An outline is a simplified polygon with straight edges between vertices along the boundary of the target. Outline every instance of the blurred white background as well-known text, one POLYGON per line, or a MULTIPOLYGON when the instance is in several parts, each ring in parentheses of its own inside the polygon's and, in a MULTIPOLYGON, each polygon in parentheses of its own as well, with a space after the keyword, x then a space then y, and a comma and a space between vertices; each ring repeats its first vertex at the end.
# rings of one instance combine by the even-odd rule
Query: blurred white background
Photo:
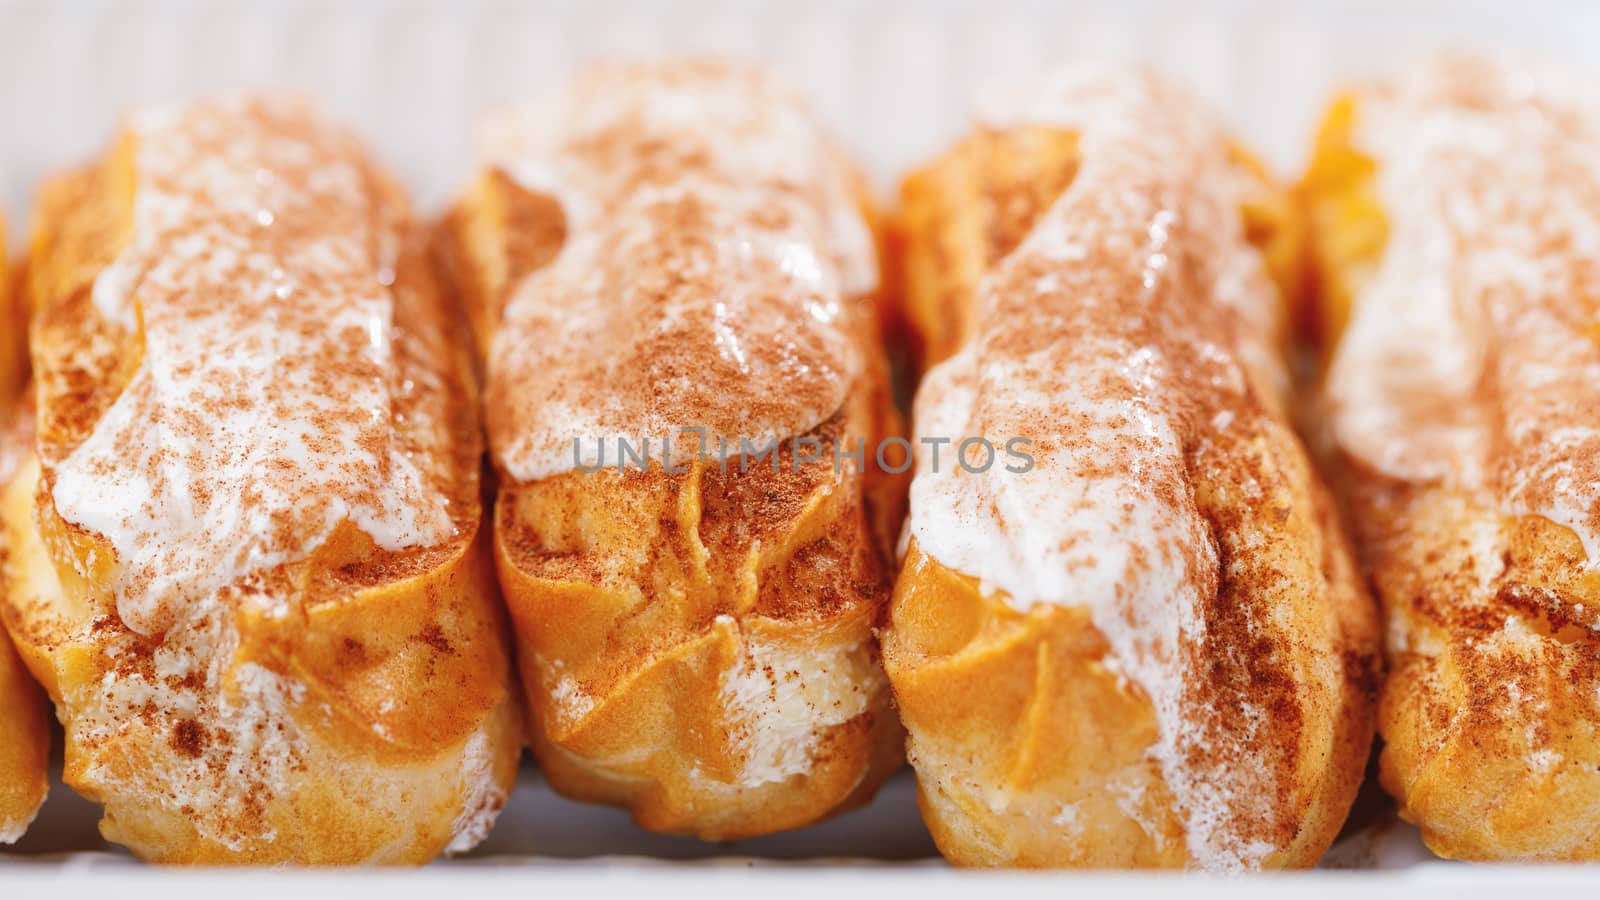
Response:
POLYGON ((763 59, 803 87, 885 184, 906 166, 932 153, 962 123, 975 89, 1073 57, 1139 58, 1171 71, 1218 105, 1255 146, 1286 171, 1296 167, 1328 90, 1341 79, 1382 70, 1436 46, 1476 45, 1546 56, 1600 73, 1600 3, 1462 0, 1275 2, 1268 0, 1075 0, 925 0, 762 2, 755 0, 467 0, 427 2, 296 0, 0 0, 0 200, 15 222, 46 172, 89 157, 104 143, 120 112, 137 103, 245 86, 288 85, 309 93, 364 132, 428 207, 437 207, 467 175, 473 141, 472 124, 480 110, 540 91, 586 59, 613 54, 706 51, 763 59))

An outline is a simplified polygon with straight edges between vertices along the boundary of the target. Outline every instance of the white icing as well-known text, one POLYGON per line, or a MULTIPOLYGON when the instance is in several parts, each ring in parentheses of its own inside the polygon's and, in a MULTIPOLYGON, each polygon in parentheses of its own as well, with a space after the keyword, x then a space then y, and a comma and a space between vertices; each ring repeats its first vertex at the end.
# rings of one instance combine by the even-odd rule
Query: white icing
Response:
MULTIPOLYGON (((1188 851, 1198 867, 1215 870, 1254 868, 1273 848, 1242 837, 1242 810, 1267 773, 1241 769, 1221 774, 1190 762, 1185 745, 1205 739, 1184 680, 1199 678, 1182 650, 1207 641, 1199 605, 1217 589, 1217 555, 1192 496, 1185 458, 1184 399, 1200 386, 1180 382, 1176 354, 1204 362, 1210 389, 1224 396, 1240 396, 1249 385, 1268 398, 1288 381, 1273 345, 1283 312, 1260 255, 1245 239, 1239 215, 1248 177, 1227 158, 1226 136, 1199 112, 1197 100, 1162 86, 1143 70, 1079 65, 987 103, 981 114, 987 127, 1049 126, 1076 133, 1082 162, 1075 178, 1014 252, 986 273, 980 286, 979 335, 926 376, 915 405, 918 438, 980 434, 999 446, 1014 436, 1033 437, 1034 470, 1019 475, 998 466, 981 475, 946 466, 934 473, 924 447, 911 489, 910 533, 923 553, 1005 595, 1020 612, 1040 603, 1086 607, 1112 648, 1106 665, 1142 688, 1154 706, 1161 736, 1153 752, 1185 820, 1188 851), (1237 316, 1230 347, 1219 347, 1183 310, 1168 308, 1164 291, 1206 290, 1205 300, 1237 316), (1189 242, 1207 241, 1199 255, 1171 243, 1178 228, 1189 242), (1153 322, 1167 337, 1150 343, 1134 321, 1153 322)), ((1237 427, 1231 413, 1216 421, 1218 429, 1237 427)), ((1242 740, 1244 759, 1258 748, 1242 740)))
POLYGON ((636 446, 702 426, 734 448, 742 438, 757 446, 808 431, 838 410, 861 364, 846 305, 877 286, 875 244, 860 211, 851 172, 799 97, 755 71, 720 65, 660 65, 598 67, 564 91, 492 122, 484 140, 486 161, 525 187, 556 199, 566 217, 567 237, 556 258, 515 287, 490 350, 491 449, 508 472, 523 481, 602 463, 597 447, 623 436, 636 446), (755 400, 788 397, 794 384, 808 384, 808 392, 786 403, 750 403, 719 392, 718 381, 732 381, 755 400), (663 364, 667 353, 685 353, 680 364, 663 364), (704 366, 683 348, 703 348, 704 366))
POLYGON ((1600 105, 1551 73, 1532 67, 1503 68, 1485 61, 1446 56, 1393 83, 1358 94, 1356 149, 1377 162, 1377 192, 1389 229, 1384 253, 1369 282, 1360 287, 1327 377, 1334 432, 1344 450, 1382 473, 1404 480, 1446 482, 1511 515, 1539 515, 1573 530, 1583 543, 1591 567, 1600 564, 1600 416, 1600 342, 1594 330, 1600 306, 1600 105))
POLYGON ((143 355, 131 382, 82 443, 53 472, 54 505, 63 519, 104 536, 118 556, 117 601, 123 622, 145 634, 157 634, 177 620, 178 610, 252 574, 306 557, 344 521, 352 522, 386 551, 435 544, 454 533, 444 500, 392 440, 390 383, 392 299, 377 273, 393 270, 398 222, 379 217, 359 149, 346 136, 327 132, 299 108, 241 99, 210 105, 157 111, 135 118, 137 183, 130 244, 94 283, 93 301, 110 322, 142 329, 143 355))

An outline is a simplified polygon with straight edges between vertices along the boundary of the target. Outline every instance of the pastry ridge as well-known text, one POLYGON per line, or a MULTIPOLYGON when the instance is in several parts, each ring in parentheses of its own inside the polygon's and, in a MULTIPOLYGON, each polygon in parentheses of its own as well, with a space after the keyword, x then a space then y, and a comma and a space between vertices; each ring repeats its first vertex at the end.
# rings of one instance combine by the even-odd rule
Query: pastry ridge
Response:
POLYGON ((909 274, 903 303, 943 326, 928 340, 930 369, 917 396, 915 423, 919 438, 1032 438, 1033 466, 960 473, 947 459, 941 476, 923 445, 912 487, 908 545, 884 637, 885 659, 919 779, 921 808, 943 854, 959 866, 1186 867, 1220 871, 1313 865, 1334 839, 1355 796, 1370 747, 1377 664, 1375 619, 1331 501, 1289 425, 1281 285, 1294 282, 1297 231, 1289 204, 1186 94, 1140 68, 1072 66, 987 106, 974 133, 903 187, 909 274))
POLYGON ((66 730, 66 783, 106 808, 101 832, 148 860, 167 863, 417 864, 481 841, 511 788, 520 751, 520 726, 486 531, 479 528, 478 438, 469 358, 456 344, 451 315, 404 197, 352 139, 291 98, 236 97, 140 113, 100 164, 55 179, 41 192, 28 268, 38 413, 17 428, 30 453, 0 494, 7 539, 5 618, 25 662, 48 690, 66 730), (448 506, 448 528, 391 541, 358 492, 364 479, 383 478, 360 466, 401 447, 448 506), (103 531, 74 522, 89 497, 114 510, 133 489, 149 515, 218 515, 214 501, 240 500, 252 552, 222 544, 195 563, 195 550, 239 523, 223 516, 206 534, 112 518, 103 531), (116 541, 151 531, 160 558, 126 554, 116 541), (102 460, 89 451, 100 429, 116 429, 119 457, 102 460), (236 475, 240 446, 261 462, 236 475), (302 514, 331 509, 325 533, 302 514), (113 418, 132 404, 146 411, 130 420, 113 418), (316 473, 295 468, 317 458, 316 473), (338 329, 358 320, 360 335, 338 329))
POLYGON ((891 583, 886 558, 899 510, 896 478, 874 466, 871 447, 898 427, 877 335, 876 288, 848 270, 877 264, 864 184, 789 91, 757 70, 721 63, 669 62, 601 66, 582 75, 565 92, 494 122, 486 169, 440 229, 439 246, 477 334, 493 459, 501 476, 495 522, 496 561, 516 632, 534 750, 553 788, 575 798, 624 806, 645 828, 723 840, 798 828, 866 801, 904 755, 873 632, 891 583), (558 411, 585 443, 619 434, 650 441, 651 462, 621 470, 608 450, 604 467, 529 455, 525 424, 560 403, 579 398, 558 411), (548 344, 573 358, 557 363, 577 379, 554 394, 528 362, 548 344), (665 468, 658 446, 666 428, 702 425, 701 444, 665 468), (795 437, 822 449, 867 447, 866 457, 839 465, 798 460, 795 437), (747 404, 753 389, 798 360, 807 366, 747 404), (596 304, 630 311, 611 325, 589 314, 596 304), (707 257, 740 246, 751 260, 706 264, 707 257), (713 315, 711 296, 753 304, 713 315), (676 340, 672 354, 655 352, 658 330, 676 340), (592 272, 606 286, 590 296, 583 277, 592 272), (686 108, 705 112, 693 121, 672 119, 686 108))
POLYGON ((1600 234, 1600 108, 1583 88, 1538 64, 1448 53, 1336 97, 1324 120, 1299 194, 1312 224, 1312 270, 1326 366, 1323 385, 1332 455, 1361 551, 1383 606, 1389 671, 1379 710, 1381 782, 1436 854, 1469 860, 1579 861, 1600 859, 1600 579, 1594 546, 1600 519, 1599 431, 1590 412, 1600 401, 1600 272, 1592 238, 1600 234))
MULTIPOLYGON (((21 837, 43 803, 48 789, 49 708, 43 695, 19 659, 0 620, 0 843, 13 843, 21 837)), ((7 438, 4 430, 21 401, 22 384, 27 365, 25 344, 27 317, 14 290, 14 273, 9 270, 5 221, 0 217, 0 322, 5 326, 5 336, 0 343, 0 485, 20 462, 20 453, 7 438)), ((5 541, 0 537, 0 559, 5 555, 5 541)))

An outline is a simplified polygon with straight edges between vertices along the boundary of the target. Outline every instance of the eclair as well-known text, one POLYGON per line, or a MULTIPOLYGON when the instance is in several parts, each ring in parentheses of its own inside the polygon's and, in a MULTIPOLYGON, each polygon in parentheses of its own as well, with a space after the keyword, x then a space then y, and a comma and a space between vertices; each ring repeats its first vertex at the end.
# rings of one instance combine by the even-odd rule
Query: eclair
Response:
POLYGON ((1338 523, 1336 508, 1290 424, 1284 288, 1296 252, 1292 206, 1195 98, 1141 68, 1080 64, 986 101, 970 137, 905 183, 908 320, 937 323, 923 341, 934 361, 915 397, 916 464, 904 558, 883 639, 885 664, 908 736, 923 815, 943 855, 959 866, 1178 868, 1230 872, 1313 865, 1335 838, 1355 796, 1370 749, 1377 644, 1375 614, 1338 523))
MULTIPOLYGON (((18 658, 4 629, 0 626, 0 844, 12 843, 20 838, 34 818, 46 795, 49 742, 49 709, 43 695, 18 658)), ((12 290, 13 276, 8 270, 4 221, 0 218, 0 326, 6 330, 0 336, 0 484, 5 482, 21 457, 3 433, 3 424, 11 421, 21 393, 21 379, 26 366, 25 353, 26 317, 12 290)), ((0 559, 5 555, 5 542, 0 538, 0 559)))
POLYGON ((1453 54, 1433 59, 1392 79, 1357 87, 1337 98, 1324 120, 1301 194, 1312 225, 1315 308, 1326 359, 1323 390, 1327 429, 1361 552, 1383 607, 1389 672, 1380 705, 1381 781, 1435 852, 1453 858, 1509 861, 1600 861, 1600 104, 1594 92, 1545 69, 1453 54))
POLYGON ((27 665, 48 691, 66 731, 65 782, 104 808, 101 833, 147 860, 168 863, 332 864, 421 863, 483 839, 514 780, 522 731, 481 506, 479 433, 470 356, 406 198, 355 138, 291 98, 239 97, 146 110, 132 117, 101 163, 49 182, 38 203, 27 269, 37 416, 26 424, 26 456, 0 496, 9 551, 4 572, 6 621, 27 665))
POLYGON ((874 443, 896 428, 877 331, 878 258, 863 180, 796 95, 759 71, 717 62, 608 64, 588 71, 558 93, 493 119, 485 129, 482 173, 441 230, 439 246, 474 325, 485 380, 485 418, 498 489, 494 552, 515 632, 533 749, 551 786, 570 797, 626 807, 643 828, 730 840, 804 826, 866 800, 904 756, 874 633, 890 589, 895 478, 877 465, 874 443))

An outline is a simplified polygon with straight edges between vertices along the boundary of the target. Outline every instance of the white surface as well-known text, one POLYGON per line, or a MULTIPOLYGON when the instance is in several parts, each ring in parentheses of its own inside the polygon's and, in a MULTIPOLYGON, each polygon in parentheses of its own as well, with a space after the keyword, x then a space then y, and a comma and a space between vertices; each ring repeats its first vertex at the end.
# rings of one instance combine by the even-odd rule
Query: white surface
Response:
MULTIPOLYGON (((929 156, 967 119, 974 90, 1069 57, 1139 58, 1166 69, 1221 106, 1247 139, 1288 172, 1297 166, 1331 85, 1439 46, 1473 45, 1536 53, 1592 75, 1600 68, 1600 2, 1326 2, 1106 0, 1096 3, 1035 0, 758 3, 754 0, 367 2, 203 2, 199 0, 0 0, 0 204, 14 220, 22 215, 41 176, 95 154, 129 105, 247 85, 287 85, 303 89, 368 135, 382 157, 435 209, 467 178, 474 121, 484 109, 529 96, 586 59, 619 53, 706 50, 760 58, 803 87, 887 187, 903 167, 929 156)), ((1396 896, 1423 890, 1463 897, 1502 896, 1510 885, 1594 896, 1600 884, 1596 870, 1469 868, 1429 861, 1411 829, 1393 824, 1341 844, 1327 864, 1406 869, 1380 875, 1336 872, 1224 882, 1155 876, 973 875, 944 869, 916 815, 911 782, 903 771, 872 807, 813 829, 728 846, 643 834, 618 811, 573 805, 527 778, 486 845, 470 859, 403 876, 370 874, 362 884, 396 897, 531 889, 515 864, 589 858, 598 852, 674 860, 718 858, 714 870, 652 867, 637 858, 607 857, 586 868, 545 868, 534 890, 553 898, 580 891, 660 897, 757 892, 765 898, 856 891, 919 896, 1118 894, 1141 896, 1396 896), (746 869, 747 856, 775 859, 862 857, 923 861, 909 868, 746 869)), ((130 869, 94 837, 94 809, 57 783, 44 815, 20 848, 41 866, 0 855, 0 897, 104 893, 113 880, 119 900, 193 890, 243 897, 340 890, 337 876, 281 875, 250 880, 130 869)))
POLYGON ((545 868, 533 879, 524 868, 502 867, 471 870, 367 873, 354 877, 339 873, 284 872, 241 876, 215 872, 117 871, 114 882, 104 872, 86 867, 13 873, 1 885, 20 897, 90 897, 113 891, 118 900, 170 899, 179 890, 186 896, 225 896, 232 900, 344 896, 357 889, 365 896, 392 898, 484 897, 531 898, 599 897, 656 900, 725 898, 775 900, 859 897, 970 900, 974 898, 1181 898, 1185 900, 1334 900, 1435 897, 1463 900, 1502 900, 1509 889, 1549 896, 1593 897, 1593 877, 1579 870, 1513 869, 1488 878, 1483 870, 1462 868, 1424 878, 1398 877, 1381 880, 1344 873, 1308 877, 1294 874, 1263 875, 1248 879, 1208 879, 1171 875, 1112 874, 1065 876, 1044 873, 818 867, 803 869, 747 869, 736 866, 703 869, 665 868, 620 862, 604 866, 545 868))
POLYGON ((1559 897, 1592 897, 1594 880, 1585 872, 1568 869, 1512 869, 1493 877, 1478 869, 1458 869, 1425 878, 1398 877, 1381 880, 1344 873, 1311 877, 1293 874, 1262 875, 1249 879, 1206 879, 1172 875, 1111 874, 1066 876, 1043 873, 817 867, 806 869, 746 869, 732 865, 714 869, 662 868, 621 862, 605 866, 546 868, 533 879, 526 870, 513 867, 474 870, 366 873, 356 877, 338 873, 285 872, 239 876, 215 872, 117 871, 114 881, 93 867, 9 874, 3 885, 20 897, 102 896, 109 888, 119 900, 168 900, 181 890, 187 896, 227 896, 229 900, 346 895, 356 888, 365 896, 392 898, 485 897, 530 898, 602 897, 635 900, 707 900, 713 898, 776 900, 858 897, 970 900, 974 898, 1180 898, 1184 900, 1334 900, 1435 897, 1457 900, 1503 900, 1509 889, 1559 897))
MULTIPOLYGON (((434 863, 434 869, 471 869, 497 865, 552 865, 591 862, 610 868, 641 864, 712 863, 724 867, 847 865, 855 869, 884 866, 946 869, 917 812, 914 780, 908 768, 895 773, 871 805, 802 831, 726 843, 709 843, 690 838, 652 834, 635 827, 626 813, 616 809, 576 803, 553 793, 530 764, 524 768, 517 788, 487 841, 468 855, 434 863)), ((7 877, 35 865, 76 868, 116 868, 122 874, 138 865, 126 852, 99 839, 95 826, 99 810, 60 785, 59 764, 50 798, 30 833, 15 847, 0 850, 0 888, 7 877)), ((1395 821, 1386 807, 1376 814, 1377 824, 1341 840, 1322 862, 1324 870, 1407 869, 1414 874, 1461 868, 1458 864, 1438 860, 1424 849, 1414 828, 1395 821)))
MULTIPOLYGON (((887 785, 873 805, 801 832, 720 844, 646 832, 634 826, 626 813, 612 808, 575 803, 553 793, 530 766, 525 767, 517 789, 486 842, 467 856, 435 863, 436 867, 454 868, 532 859, 542 863, 585 860, 600 856, 680 862, 715 859, 785 862, 853 858, 878 862, 939 864, 935 849, 915 810, 914 782, 905 769, 887 785)), ((125 852, 98 839, 95 829, 98 809, 61 786, 57 778, 44 811, 27 837, 8 853, 0 850, 0 872, 10 863, 29 861, 59 862, 71 851, 87 851, 74 862, 123 868, 136 864, 125 852)), ((7 896, 0 875, 0 898, 7 896)))

